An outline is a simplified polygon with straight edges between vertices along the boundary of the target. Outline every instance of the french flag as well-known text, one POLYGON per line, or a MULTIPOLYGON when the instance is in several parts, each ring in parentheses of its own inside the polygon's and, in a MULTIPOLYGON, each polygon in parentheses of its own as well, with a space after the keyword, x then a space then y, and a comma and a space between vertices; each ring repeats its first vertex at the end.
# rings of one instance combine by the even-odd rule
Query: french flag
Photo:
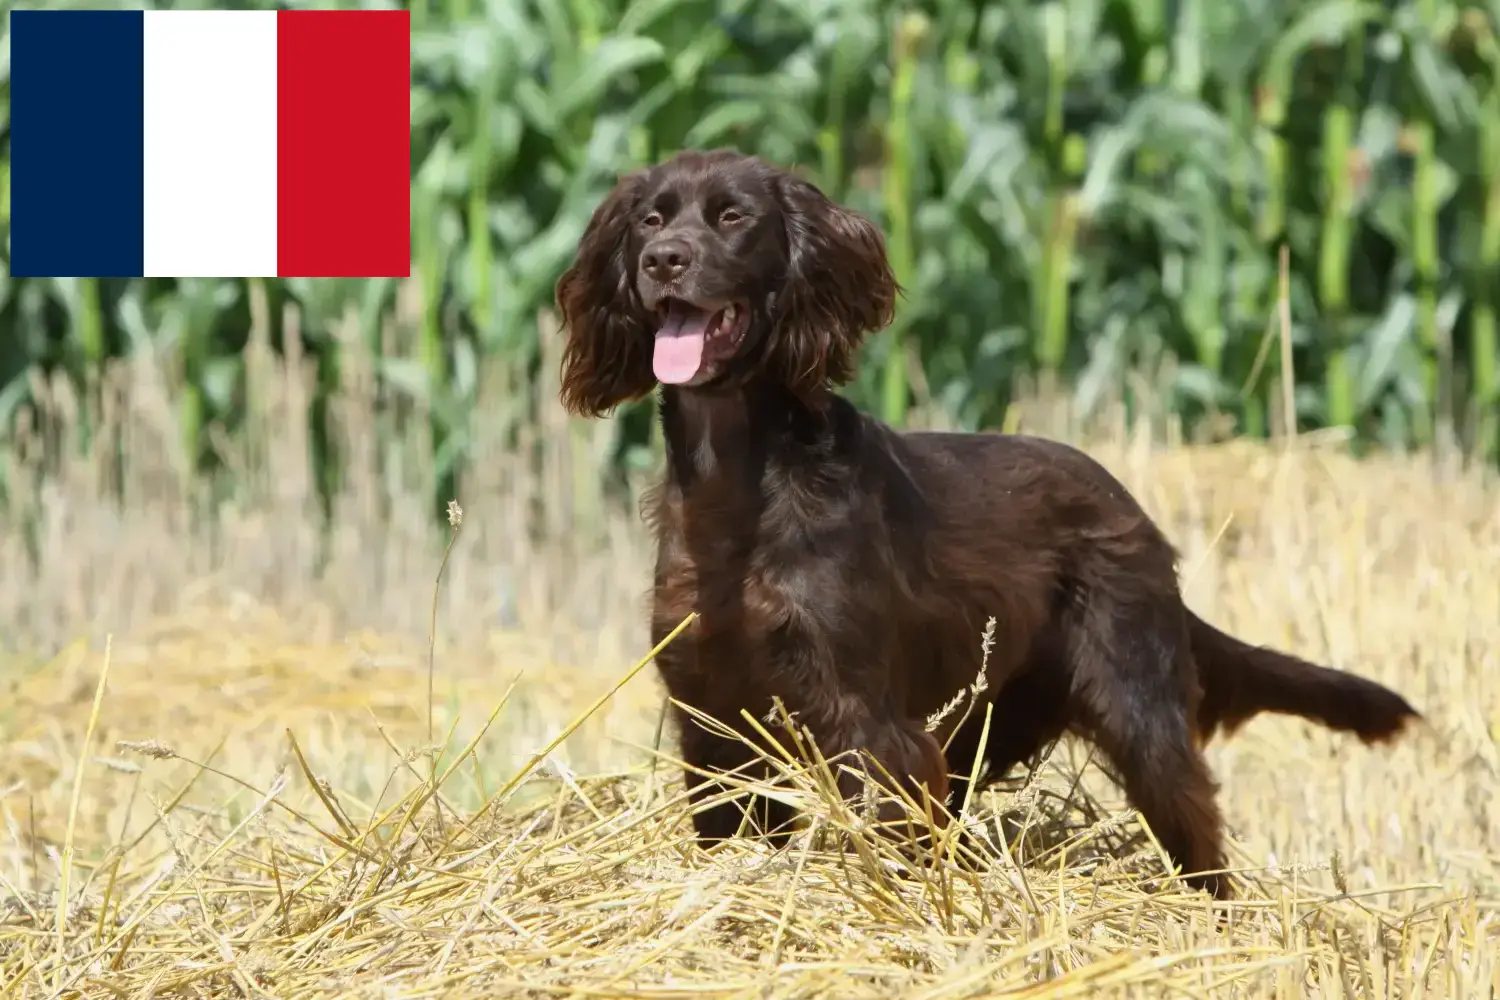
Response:
POLYGON ((13 10, 10 15, 12 204, 10 270, 14 276, 140 277, 405 277, 410 273, 410 21, 408 11, 13 10))

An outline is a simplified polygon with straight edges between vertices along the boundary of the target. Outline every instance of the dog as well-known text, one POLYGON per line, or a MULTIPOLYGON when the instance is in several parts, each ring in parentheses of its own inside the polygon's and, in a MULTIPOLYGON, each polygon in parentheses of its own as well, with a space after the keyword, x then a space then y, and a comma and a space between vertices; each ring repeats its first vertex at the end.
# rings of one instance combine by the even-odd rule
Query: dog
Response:
MULTIPOLYGON (((742 710, 763 718, 779 698, 828 758, 854 750, 916 801, 958 802, 979 754, 984 705, 929 732, 925 721, 977 677, 985 622, 997 620, 984 695, 994 712, 982 762, 996 779, 1066 732, 1088 739, 1109 759, 1125 791, 1190 885, 1230 898, 1216 785, 1200 749, 1203 743, 1263 712, 1291 713, 1375 743, 1391 740, 1419 714, 1402 696, 1377 683, 1230 637, 1185 608, 1173 546, 1118 480, 1082 451, 1049 439, 993 433, 900 432, 859 411, 835 390, 851 379, 862 339, 890 324, 899 290, 878 227, 828 198, 814 184, 753 156, 693 150, 622 178, 594 212, 555 293, 565 336, 559 399, 573 415, 598 416, 659 389, 666 473, 644 507, 657 547, 650 621, 656 643, 696 610, 699 618, 656 658, 668 694, 749 736, 742 710)), ((738 835, 747 819, 784 844, 793 814, 781 800, 728 801, 714 774, 755 772, 755 752, 673 706, 697 836, 704 845, 738 835)), ((857 774, 843 770, 839 792, 852 797, 865 786, 857 774)), ((896 818, 890 797, 879 818, 896 818)))

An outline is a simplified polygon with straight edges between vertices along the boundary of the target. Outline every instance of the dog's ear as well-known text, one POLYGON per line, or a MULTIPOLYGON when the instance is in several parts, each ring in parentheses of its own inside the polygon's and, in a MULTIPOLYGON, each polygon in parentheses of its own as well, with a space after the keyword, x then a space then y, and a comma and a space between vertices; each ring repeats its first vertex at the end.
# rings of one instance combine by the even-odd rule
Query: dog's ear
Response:
POLYGON ((625 175, 594 212, 581 240, 573 263, 559 279, 555 291, 567 338, 561 365, 560 398, 567 411, 580 415, 598 416, 624 402, 644 396, 653 389, 651 318, 641 304, 635 281, 635 261, 630 251, 632 217, 644 188, 644 174, 625 175))
POLYGON ((774 356, 787 367, 781 376, 798 391, 847 382, 854 375, 857 351, 865 336, 891 323, 899 287, 889 264, 881 230, 865 216, 837 205, 810 182, 788 173, 779 174, 775 186, 786 230, 788 258, 785 285, 777 297, 774 356))

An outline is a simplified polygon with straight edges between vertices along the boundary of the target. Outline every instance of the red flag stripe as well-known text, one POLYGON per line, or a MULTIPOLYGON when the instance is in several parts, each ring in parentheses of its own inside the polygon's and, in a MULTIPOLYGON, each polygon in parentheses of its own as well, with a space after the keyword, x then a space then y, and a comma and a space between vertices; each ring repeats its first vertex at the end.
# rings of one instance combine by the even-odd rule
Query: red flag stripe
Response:
POLYGON ((280 277, 406 277, 410 270, 410 19, 408 11, 282 11, 277 16, 277 270, 280 277))

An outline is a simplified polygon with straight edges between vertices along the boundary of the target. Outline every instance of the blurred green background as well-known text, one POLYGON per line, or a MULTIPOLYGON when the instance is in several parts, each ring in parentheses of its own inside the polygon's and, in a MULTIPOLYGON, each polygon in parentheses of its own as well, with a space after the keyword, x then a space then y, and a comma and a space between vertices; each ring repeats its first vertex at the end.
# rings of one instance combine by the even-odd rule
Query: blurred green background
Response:
MULTIPOLYGON (((429 413, 440 475, 464 462, 479 402, 521 414, 547 404, 551 293, 591 211, 619 173, 686 147, 735 146, 808 171, 829 193, 879 220, 907 294, 893 328, 868 344, 853 397, 892 421, 923 405, 966 427, 996 426, 1023 384, 1065 394, 1077 414, 1146 388, 1203 435, 1270 434, 1283 407, 1277 301, 1280 248, 1287 247, 1295 408, 1301 428, 1353 427, 1356 447, 1446 447, 1495 459, 1500 452, 1496 314, 1500 294, 1500 1, 1024 0, 431 0, 413 5, 413 272, 410 281, 16 280, 0 275, 0 428, 34 392, 36 366, 67 373, 84 392, 105 360, 149 347, 170 352, 186 386, 177 404, 191 451, 212 463, 214 433, 232 434, 246 411, 244 349, 258 301, 278 346, 292 321, 317 369, 308 430, 319 441, 351 330, 374 357, 382 398, 429 413)), ((649 401, 624 416, 610 461, 650 461, 649 401)), ((0 124, 0 200, 9 219, 9 121, 0 124)), ((8 34, 0 86, 9 89, 8 34)))

